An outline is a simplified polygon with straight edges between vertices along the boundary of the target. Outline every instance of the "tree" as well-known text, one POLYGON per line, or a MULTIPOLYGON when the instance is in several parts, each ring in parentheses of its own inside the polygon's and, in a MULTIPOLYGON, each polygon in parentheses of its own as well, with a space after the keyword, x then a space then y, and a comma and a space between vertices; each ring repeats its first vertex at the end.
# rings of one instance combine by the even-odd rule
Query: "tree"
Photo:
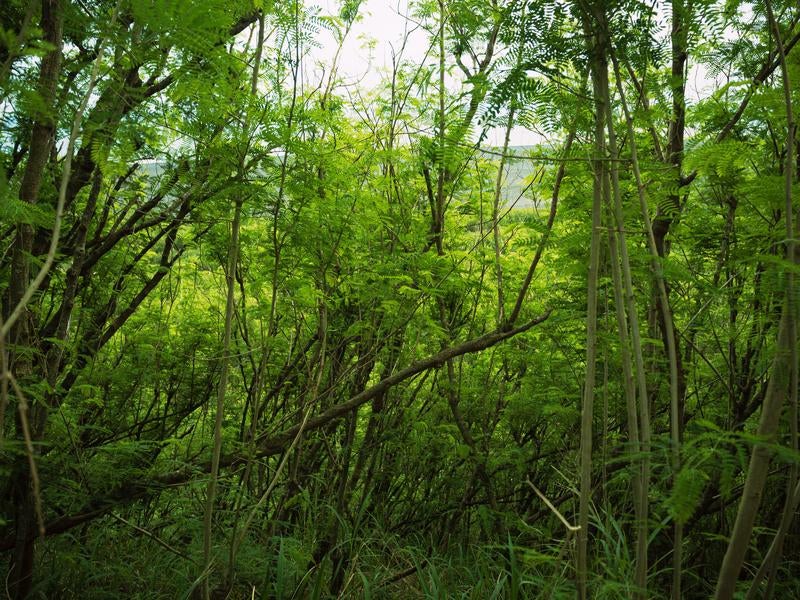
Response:
POLYGON ((362 30, 362 2, 343 2, 328 12, 309 3, 7 1, 1 8, 0 299, 0 553, 12 597, 196 596, 331 597, 709 597, 797 596, 797 341, 794 102, 800 17, 791 3, 493 1, 417 2, 409 8, 407 37, 390 48, 390 65, 374 90, 351 81, 342 62, 362 30), (313 50, 328 40, 335 48, 326 60, 313 50), (745 559, 760 564, 755 577, 742 574, 745 559), (411 35, 429 45, 416 57, 411 35), (696 69, 710 83, 695 92, 696 69), (535 143, 514 144, 523 129, 535 143))

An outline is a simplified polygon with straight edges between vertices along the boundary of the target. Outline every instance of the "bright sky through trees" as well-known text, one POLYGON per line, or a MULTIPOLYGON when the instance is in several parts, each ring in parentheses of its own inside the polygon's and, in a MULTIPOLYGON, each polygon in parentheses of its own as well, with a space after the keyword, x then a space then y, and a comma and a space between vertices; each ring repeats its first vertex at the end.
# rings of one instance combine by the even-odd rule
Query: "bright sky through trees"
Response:
MULTIPOLYGON (((432 62, 434 52, 429 33, 414 14, 413 2, 411 8, 406 0, 365 0, 361 5, 359 12, 360 17, 354 24, 341 52, 339 63, 339 72, 347 84, 366 90, 373 89, 382 79, 390 75, 394 56, 399 56, 401 52, 404 59, 413 63, 419 63, 427 58, 428 62, 432 62)), ((322 29, 318 41, 320 46, 311 51, 312 60, 324 66, 330 66, 336 52, 336 42, 331 32, 322 29)), ((510 144, 518 146, 529 145, 543 141, 543 136, 523 127, 514 127, 510 144)), ((319 8, 322 15, 338 13, 340 2, 333 0, 312 3, 319 8)), ((485 145, 498 146, 502 144, 503 132, 497 128, 490 128, 485 145)), ((450 87, 457 88, 460 82, 448 77, 450 87)))
MULTIPOLYGON (((391 71, 393 51, 397 54, 403 46, 403 56, 408 60, 418 62, 423 60, 430 49, 431 40, 423 25, 414 17, 413 9, 406 0, 364 0, 359 10, 359 19, 355 22, 342 50, 339 61, 339 72, 348 84, 368 90, 374 88, 391 71)), ((699 62, 690 62, 687 80, 687 97, 692 102, 706 96, 724 81, 725 73, 711 77, 705 65, 699 62)), ((312 60, 325 67, 330 66, 336 51, 336 41, 329 31, 322 29, 318 39, 319 47, 311 50, 312 60)), ((524 146, 541 143, 546 137, 524 127, 517 126, 512 131, 511 146, 524 146)), ((667 3, 655 2, 657 28, 654 32, 655 37, 662 38, 668 34, 670 7, 667 3)), ((341 3, 335 0, 317 0, 310 5, 319 7, 321 15, 338 14, 341 3)), ((485 143, 495 146, 502 145, 503 132, 498 128, 491 128, 485 143)), ((744 15, 752 14, 751 3, 743 2, 738 9, 744 15)), ((725 39, 732 39, 738 35, 731 27, 722 32, 725 39)))

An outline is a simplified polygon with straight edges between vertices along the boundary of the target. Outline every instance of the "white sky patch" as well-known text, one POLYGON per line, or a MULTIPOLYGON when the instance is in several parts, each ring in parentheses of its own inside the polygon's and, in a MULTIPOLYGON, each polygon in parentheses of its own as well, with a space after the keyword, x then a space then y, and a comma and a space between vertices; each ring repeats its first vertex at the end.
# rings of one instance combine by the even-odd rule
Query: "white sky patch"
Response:
MULTIPOLYGON (((431 39, 429 34, 415 19, 408 0, 364 0, 359 9, 359 17, 346 38, 338 58, 338 75, 343 85, 359 88, 363 93, 376 88, 391 75, 393 57, 402 53, 402 59, 417 65, 429 55, 428 61, 435 60, 436 48, 430 49, 431 39)), ((709 96, 725 82, 724 73, 711 78, 703 65, 690 59, 687 81, 687 99, 690 104, 709 96)), ((336 40, 332 32, 321 28, 317 41, 321 46, 312 50, 307 68, 312 66, 315 80, 323 75, 327 76, 337 50, 336 40)), ((538 132, 517 126, 513 128, 510 139, 511 146, 542 144, 547 139, 538 132)), ((657 21, 662 25, 659 36, 669 36, 670 7, 668 2, 656 2, 657 21)), ((320 7, 320 15, 337 15, 340 9, 340 2, 336 0, 307 0, 309 5, 320 7)), ((488 135, 483 145, 498 146, 503 144, 504 128, 494 128, 488 135)), ((747 4, 743 4, 744 14, 752 14, 752 8, 747 4)), ((737 34, 729 30, 723 33, 728 40, 737 34)), ((461 85, 454 79, 453 91, 461 85)))
MULTIPOLYGON (((429 43, 427 33, 414 23, 406 0, 364 0, 359 10, 359 17, 353 25, 341 49, 338 61, 338 74, 346 85, 356 84, 365 89, 374 89, 392 71, 392 52, 399 53, 404 44, 403 56, 406 60, 418 62, 424 59, 429 43)), ((329 70, 337 49, 337 42, 332 32, 322 28, 317 39, 321 46, 311 52, 311 60, 329 70)), ((341 4, 335 0, 317 0, 310 3, 321 8, 321 15, 337 15, 341 4)))
MULTIPOLYGON (((435 57, 437 48, 430 49, 431 40, 429 34, 416 20, 407 0, 365 0, 359 10, 360 17, 353 25, 340 53, 338 61, 338 75, 344 85, 355 85, 364 90, 373 90, 384 80, 390 77, 394 58, 402 54, 402 59, 413 64, 419 64, 428 55, 435 57)), ((322 47, 312 50, 311 57, 316 76, 321 75, 321 68, 329 69, 336 53, 337 41, 332 32, 322 29, 317 40, 322 47)), ((538 144, 544 140, 540 134, 522 127, 514 127, 509 144, 513 146, 538 144)), ((321 8, 321 15, 338 15, 340 3, 335 0, 317 0, 311 3, 321 8)), ((483 145, 494 146, 502 145, 504 134, 503 128, 495 128, 489 132, 483 145)))

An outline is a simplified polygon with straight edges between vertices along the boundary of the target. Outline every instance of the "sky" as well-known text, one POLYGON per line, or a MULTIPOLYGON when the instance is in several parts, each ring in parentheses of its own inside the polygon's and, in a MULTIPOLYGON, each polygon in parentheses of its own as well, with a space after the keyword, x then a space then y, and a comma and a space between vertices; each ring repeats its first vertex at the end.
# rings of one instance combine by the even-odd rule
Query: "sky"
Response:
MULTIPOLYGON (((415 22, 407 0, 363 0, 359 12, 360 18, 354 25, 342 49, 339 59, 339 73, 346 83, 355 84, 365 89, 374 88, 390 70, 393 50, 397 51, 401 48, 404 36, 409 35, 403 52, 406 59, 418 62, 424 59, 430 42, 427 34, 415 22)), ((687 83, 687 99, 690 103, 708 95, 722 83, 722 76, 712 79, 702 66, 690 62, 687 83)), ((312 51, 310 60, 329 66, 334 57, 336 45, 333 34, 323 29, 317 39, 321 46, 312 51)), ((541 135, 521 127, 514 127, 510 141, 511 145, 528 145, 540 143, 544 140, 541 135)), ((336 0, 306 0, 309 5, 320 7, 322 15, 338 14, 340 2, 336 0)), ((657 2, 657 18, 660 23, 669 23, 668 2, 657 2)), ((502 145, 503 131, 498 129, 488 133, 487 145, 498 146, 502 145)), ((750 9, 745 3, 744 10, 750 13, 750 9)), ((726 38, 732 32, 725 32, 726 38)), ((322 74, 320 69, 315 75, 322 74)))
MULTIPOLYGON (((429 49, 429 36, 416 22, 407 0, 364 0, 360 9, 360 18, 354 25, 342 49, 339 60, 339 73, 345 83, 357 84, 365 89, 373 88, 391 71, 392 55, 402 49, 404 58, 413 62, 421 62, 429 49), (407 36, 407 40, 403 49, 403 39, 407 36)), ((318 40, 321 46, 312 52, 312 61, 330 64, 334 57, 336 44, 333 36, 329 31, 321 30, 318 40)), ((542 141, 541 135, 517 126, 512 133, 510 145, 531 145, 542 141)), ((310 0, 310 4, 320 6, 322 15, 338 13, 340 3, 335 0, 310 0)), ((498 129, 489 132, 486 142, 488 146, 501 146, 504 132, 498 129)))
MULTIPOLYGON (((425 32, 418 28, 413 21, 407 0, 363 0, 359 13, 361 18, 355 23, 344 45, 340 60, 340 72, 348 81, 359 81, 366 87, 372 87, 380 81, 380 74, 389 70, 392 60, 392 49, 400 50, 405 34, 409 35, 404 54, 411 60, 423 60, 429 44, 425 32), (367 47, 370 40, 374 40, 374 48, 367 47)), ((331 62, 335 49, 335 42, 332 33, 322 30, 319 40, 323 47, 314 54, 325 62, 331 62)), ((322 14, 337 14, 340 2, 333 0, 312 0, 312 4, 319 6, 322 10, 322 14)))

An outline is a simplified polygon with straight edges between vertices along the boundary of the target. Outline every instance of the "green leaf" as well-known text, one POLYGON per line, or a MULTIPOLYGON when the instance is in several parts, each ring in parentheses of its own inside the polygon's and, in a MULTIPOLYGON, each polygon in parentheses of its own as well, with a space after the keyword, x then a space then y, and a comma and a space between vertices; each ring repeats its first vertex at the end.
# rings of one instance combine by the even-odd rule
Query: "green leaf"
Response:
POLYGON ((53 226, 55 218, 54 213, 41 205, 28 203, 12 197, 6 197, 0 204, 0 221, 18 224, 25 224, 48 228, 53 226))
POLYGON ((686 523, 699 505, 708 477, 704 471, 690 467, 684 467, 678 474, 675 480, 672 491, 667 503, 670 513, 675 521, 682 524, 686 523))

